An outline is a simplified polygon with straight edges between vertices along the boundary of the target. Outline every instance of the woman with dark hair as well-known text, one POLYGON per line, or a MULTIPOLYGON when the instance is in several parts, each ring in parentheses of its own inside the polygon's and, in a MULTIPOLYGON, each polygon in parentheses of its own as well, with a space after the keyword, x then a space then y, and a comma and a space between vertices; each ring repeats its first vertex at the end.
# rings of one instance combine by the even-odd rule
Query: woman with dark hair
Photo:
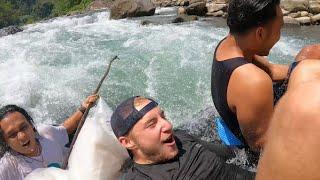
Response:
POLYGON ((69 141, 68 135, 74 133, 84 112, 90 103, 94 103, 98 97, 97 95, 91 95, 82 102, 81 106, 74 114, 64 121, 62 125, 56 126, 42 125, 36 128, 33 120, 29 114, 22 108, 15 105, 6 105, 0 109, 0 139, 2 147, 1 149, 3 156, 0 161, 0 180, 16 180, 23 179, 28 174, 36 168, 59 167, 62 165, 64 158, 64 154, 66 151, 65 146, 69 141))

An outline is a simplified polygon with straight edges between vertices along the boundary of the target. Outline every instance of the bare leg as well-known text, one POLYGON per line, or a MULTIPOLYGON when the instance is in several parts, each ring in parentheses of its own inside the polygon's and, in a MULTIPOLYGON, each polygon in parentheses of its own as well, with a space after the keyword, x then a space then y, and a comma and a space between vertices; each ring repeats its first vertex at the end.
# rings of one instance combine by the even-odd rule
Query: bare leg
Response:
POLYGON ((258 166, 257 176, 256 180, 283 180, 320 179, 320 155, 319 151, 320 147, 320 77, 320 61, 318 60, 313 61, 307 60, 300 63, 294 71, 290 79, 288 91, 280 101, 276 107, 268 133, 267 142, 258 166))

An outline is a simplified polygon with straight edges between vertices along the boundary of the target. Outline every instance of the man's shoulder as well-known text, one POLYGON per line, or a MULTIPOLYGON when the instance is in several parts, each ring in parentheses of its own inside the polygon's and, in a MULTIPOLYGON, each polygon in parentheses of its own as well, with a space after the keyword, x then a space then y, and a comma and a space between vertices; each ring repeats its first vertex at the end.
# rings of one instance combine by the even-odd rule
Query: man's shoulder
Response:
POLYGON ((132 159, 130 158, 128 158, 124 163, 122 166, 121 171, 120 169, 121 175, 119 179, 122 180, 139 180, 148 179, 144 177, 147 176, 142 174, 141 174, 134 165, 134 163, 132 159))
POLYGON ((238 78, 245 78, 246 80, 250 80, 250 82, 253 82, 253 80, 258 82, 268 80, 272 81, 270 76, 269 76, 267 72, 266 72, 262 69, 251 63, 249 63, 235 69, 232 75, 238 78))
POLYGON ((237 93, 238 92, 242 93, 247 92, 251 94, 252 92, 251 93, 252 90, 258 93, 260 88, 265 88, 272 89, 272 80, 270 76, 264 71, 256 66, 252 64, 247 64, 236 69, 232 75, 230 79, 230 86, 232 89, 231 93, 233 92, 237 93))

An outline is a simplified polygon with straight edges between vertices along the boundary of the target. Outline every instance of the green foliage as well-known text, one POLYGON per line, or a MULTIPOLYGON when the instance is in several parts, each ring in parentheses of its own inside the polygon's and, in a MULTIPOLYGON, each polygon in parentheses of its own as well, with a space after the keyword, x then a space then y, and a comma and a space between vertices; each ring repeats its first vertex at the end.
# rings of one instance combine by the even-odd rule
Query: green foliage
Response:
POLYGON ((19 25, 23 24, 32 23, 39 20, 67 14, 71 12, 77 11, 81 11, 85 10, 88 5, 93 1, 91 0, 0 0, 0 28, 2 28, 11 25, 19 25))

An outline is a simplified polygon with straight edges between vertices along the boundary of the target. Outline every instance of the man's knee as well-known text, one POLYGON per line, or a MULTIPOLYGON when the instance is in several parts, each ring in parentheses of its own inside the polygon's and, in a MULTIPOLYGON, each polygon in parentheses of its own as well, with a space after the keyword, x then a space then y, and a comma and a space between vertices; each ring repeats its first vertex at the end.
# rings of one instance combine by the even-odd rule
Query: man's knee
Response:
POLYGON ((292 72, 290 76, 288 87, 288 90, 301 84, 307 82, 315 80, 320 80, 320 60, 311 60, 307 59, 305 60, 300 62, 292 72))
POLYGON ((320 155, 318 152, 320 145, 319 137, 320 139, 320 95, 318 95, 320 87, 320 79, 303 84, 287 92, 275 108, 275 112, 272 119, 268 132, 267 143, 264 150, 263 155, 259 163, 257 178, 258 180, 279 179, 302 179, 303 176, 306 179, 319 179, 320 177, 318 171, 320 167, 320 155))
POLYGON ((296 61, 300 61, 308 59, 320 59, 320 44, 316 44, 312 45, 308 45, 301 49, 301 50, 296 57, 296 61))

